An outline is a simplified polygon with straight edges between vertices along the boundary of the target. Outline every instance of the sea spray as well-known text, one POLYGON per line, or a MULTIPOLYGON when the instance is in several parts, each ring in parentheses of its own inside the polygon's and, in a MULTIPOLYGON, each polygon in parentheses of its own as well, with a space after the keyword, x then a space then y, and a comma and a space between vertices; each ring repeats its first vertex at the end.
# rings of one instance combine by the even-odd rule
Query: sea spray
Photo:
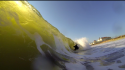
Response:
POLYGON ((80 38, 74 41, 78 44, 78 46, 81 48, 78 50, 86 50, 92 47, 90 46, 86 37, 81 37, 83 38, 80 38))

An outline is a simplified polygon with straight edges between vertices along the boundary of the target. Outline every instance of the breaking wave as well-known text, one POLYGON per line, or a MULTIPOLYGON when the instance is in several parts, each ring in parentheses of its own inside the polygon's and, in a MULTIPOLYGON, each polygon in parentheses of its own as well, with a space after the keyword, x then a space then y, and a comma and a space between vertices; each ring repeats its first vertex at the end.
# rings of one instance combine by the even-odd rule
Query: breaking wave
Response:
POLYGON ((86 50, 92 47, 90 46, 86 37, 81 37, 83 38, 80 38, 74 41, 78 44, 80 44, 78 45, 82 48, 79 50, 86 50))

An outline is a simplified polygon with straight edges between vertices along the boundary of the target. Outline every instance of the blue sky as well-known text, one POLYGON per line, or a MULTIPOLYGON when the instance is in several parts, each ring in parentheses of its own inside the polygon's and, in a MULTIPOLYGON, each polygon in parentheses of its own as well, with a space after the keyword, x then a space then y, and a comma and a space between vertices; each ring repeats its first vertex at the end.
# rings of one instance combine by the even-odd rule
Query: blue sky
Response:
POLYGON ((86 37, 90 43, 91 42, 94 40, 96 40, 100 37, 108 36, 113 37, 120 35, 121 35, 125 34, 125 2, 123 1, 27 1, 31 4, 40 12, 44 19, 48 21, 48 22, 54 26, 62 33, 67 37, 71 38, 73 40, 80 39, 78 38, 86 37))

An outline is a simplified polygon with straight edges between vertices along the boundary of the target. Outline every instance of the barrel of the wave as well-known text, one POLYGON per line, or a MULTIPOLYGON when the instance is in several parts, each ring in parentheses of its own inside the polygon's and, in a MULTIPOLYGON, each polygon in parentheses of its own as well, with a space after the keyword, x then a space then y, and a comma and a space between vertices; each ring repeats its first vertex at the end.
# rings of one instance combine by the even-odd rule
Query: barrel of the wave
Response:
MULTIPOLYGON (((41 57, 41 52, 38 50, 40 46, 44 47, 45 43, 50 46, 52 47, 50 48, 55 48, 55 43, 53 35, 55 31, 55 34, 59 34, 59 32, 53 29, 50 30, 50 28, 53 28, 52 26, 45 21, 37 10, 31 5, 26 1, 1 1, 0 4, 0 70, 33 70, 34 61, 37 59, 39 60, 41 57), (37 42, 38 44, 36 45, 35 37, 34 36, 35 33, 39 34, 41 38, 44 42, 43 44, 41 40, 37 42)), ((39 63, 43 63, 44 62, 40 61, 37 63, 39 68, 39 69, 36 70, 41 70, 39 63)))

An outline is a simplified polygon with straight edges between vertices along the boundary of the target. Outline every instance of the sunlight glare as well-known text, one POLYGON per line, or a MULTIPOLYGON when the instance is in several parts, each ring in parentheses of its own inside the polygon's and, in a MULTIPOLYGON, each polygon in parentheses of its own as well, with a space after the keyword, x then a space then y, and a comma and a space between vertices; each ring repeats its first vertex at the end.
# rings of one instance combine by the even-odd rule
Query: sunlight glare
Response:
POLYGON ((22 5, 23 4, 19 1, 15 1, 21 8, 22 5))

